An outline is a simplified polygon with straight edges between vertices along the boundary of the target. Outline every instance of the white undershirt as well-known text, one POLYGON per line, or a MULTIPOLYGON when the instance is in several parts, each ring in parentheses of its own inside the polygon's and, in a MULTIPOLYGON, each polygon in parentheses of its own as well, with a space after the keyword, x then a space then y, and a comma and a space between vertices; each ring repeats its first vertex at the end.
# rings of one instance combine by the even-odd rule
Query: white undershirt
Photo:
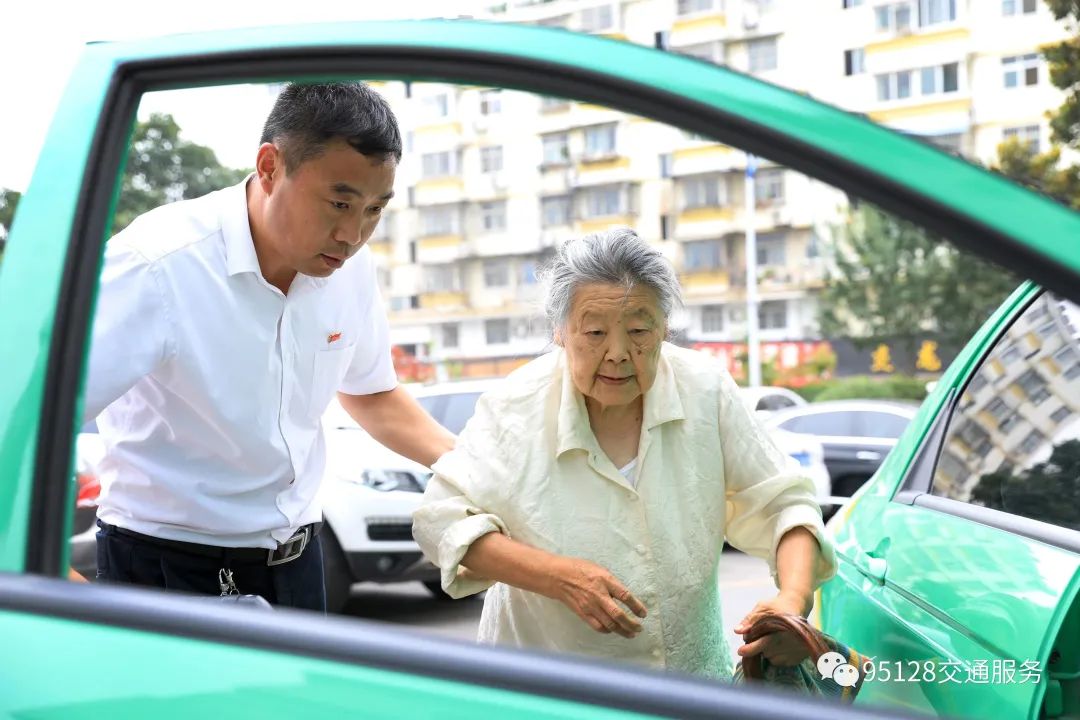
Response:
POLYGON ((635 472, 636 468, 636 458, 618 470, 626 479, 632 487, 636 487, 636 476, 635 472))

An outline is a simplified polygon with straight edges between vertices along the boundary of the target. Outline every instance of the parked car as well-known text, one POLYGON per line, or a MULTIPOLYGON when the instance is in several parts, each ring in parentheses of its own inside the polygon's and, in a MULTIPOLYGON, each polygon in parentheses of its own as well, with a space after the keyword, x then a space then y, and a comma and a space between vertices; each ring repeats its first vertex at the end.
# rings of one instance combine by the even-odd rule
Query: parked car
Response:
MULTIPOLYGON (((986 449, 966 410, 968 386, 979 404, 1007 384, 1012 345, 996 348, 1004 326, 1039 289, 1029 285, 991 320, 942 380, 878 473, 830 523, 837 536, 839 573, 821 592, 824 628, 882 663, 936 662, 971 671, 971 682, 868 682, 854 707, 591 661, 437 639, 361 621, 292 611, 250 612, 140 588, 64 582, 72 511, 72 448, 100 258, 141 92, 253 80, 323 77, 431 78, 478 87, 504 86, 606 105, 760 154, 905 218, 1075 300, 1080 299, 1080 216, 1006 180, 851 114, 712 63, 629 43, 546 28, 484 23, 410 22, 278 27, 88 46, 57 109, 30 186, 22 197, 0 266, 0 365, 9 381, 0 386, 0 630, 8 648, 24 649, 3 663, 0 715, 141 717, 161 712, 161 697, 177 716, 238 713, 270 718, 355 715, 386 718, 444 715, 509 717, 856 718, 887 716, 881 706, 970 717, 1038 717, 1075 711, 1080 542, 1055 514, 1036 520, 1014 505, 1013 470, 1030 479, 1053 513, 1067 508, 1049 464, 1021 462, 1014 450, 1046 443, 1032 432, 986 449), (946 498, 935 468, 950 478, 940 435, 957 437, 956 459, 974 465, 982 455, 958 452, 966 445, 1001 459, 996 480, 969 501, 946 498), (1042 664, 1034 682, 979 682, 994 659, 1042 664), (72 646, 108 648, 108 672, 73 672, 72 646), (976 391, 974 368, 989 356, 984 387, 976 391)), ((1048 357, 1039 349, 1037 374, 1074 378, 1071 351, 1048 357)), ((1043 396, 1028 378, 996 399, 1011 403, 1043 396)), ((1056 389, 1037 408, 1051 417, 1074 398, 1056 389)), ((1050 439, 1050 426, 1025 408, 1020 414, 1050 439)))
POLYGON ((831 495, 849 497, 873 475, 916 413, 918 406, 913 404, 873 400, 839 400, 814 403, 779 411, 771 415, 766 421, 770 427, 810 437, 820 443, 824 450, 824 461, 831 479, 831 495))
POLYGON ((372 438, 349 416, 335 398, 322 419, 327 446, 327 467, 321 491, 324 523, 320 536, 323 551, 328 612, 339 612, 345 608, 353 584, 363 582, 381 583, 419 581, 438 598, 447 598, 441 587, 439 569, 424 558, 412 535, 411 513, 419 505, 431 470, 389 450, 372 438))
POLYGON ((774 386, 759 386, 757 387, 743 387, 740 391, 745 402, 762 417, 766 417, 772 413, 780 410, 807 405, 807 401, 795 392, 787 388, 774 386))

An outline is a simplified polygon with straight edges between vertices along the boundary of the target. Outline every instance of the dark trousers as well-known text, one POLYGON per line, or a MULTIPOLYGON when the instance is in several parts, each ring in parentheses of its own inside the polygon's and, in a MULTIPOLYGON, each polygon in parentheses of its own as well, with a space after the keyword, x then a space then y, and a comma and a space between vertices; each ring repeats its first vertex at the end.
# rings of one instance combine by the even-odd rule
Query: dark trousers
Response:
POLYGON ((265 554, 261 560, 231 558, 228 549, 222 548, 220 558, 186 552, 149 538, 135 537, 98 520, 97 545, 97 577, 99 581, 134 584, 197 594, 220 595, 219 569, 231 570, 234 583, 241 594, 259 595, 272 604, 325 612, 326 606, 322 555, 319 537, 314 534, 300 556, 280 565, 266 566, 265 554))

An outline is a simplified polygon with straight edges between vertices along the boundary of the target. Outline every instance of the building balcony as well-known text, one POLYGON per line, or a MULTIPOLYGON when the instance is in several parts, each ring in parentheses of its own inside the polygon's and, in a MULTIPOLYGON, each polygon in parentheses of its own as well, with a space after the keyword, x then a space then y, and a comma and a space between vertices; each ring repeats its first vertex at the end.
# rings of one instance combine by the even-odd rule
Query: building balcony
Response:
POLYGON ((636 217, 629 214, 606 216, 578 220, 574 224, 575 233, 586 234, 603 231, 618 226, 624 226, 634 228, 636 224, 636 217))
POLYGON ((916 29, 899 33, 892 37, 869 43, 865 47, 865 55, 904 51, 911 49, 952 42, 965 42, 970 38, 971 30, 951 23, 944 27, 934 26, 930 28, 920 30, 916 29))
POLYGON ((705 270, 686 270, 678 276, 683 289, 688 295, 711 293, 726 290, 730 285, 729 273, 725 270, 709 269, 705 270))
POLYGON ((387 237, 369 239, 366 245, 373 255, 382 258, 390 258, 393 252, 393 243, 391 239, 387 237))
POLYGON ((940 117, 941 122, 937 123, 943 128, 968 127, 972 102, 970 96, 954 93, 935 96, 930 101, 922 97, 905 99, 898 101, 877 102, 878 108, 867 113, 870 119, 883 124, 906 123, 914 119, 919 120, 922 124, 940 117))
POLYGON ((423 264, 440 264, 454 261, 468 254, 468 245, 461 234, 446 234, 421 237, 416 242, 417 262, 423 264))
POLYGON ((721 11, 707 11, 679 17, 673 23, 671 33, 671 41, 673 45, 691 44, 724 35, 728 26, 727 15, 721 11))
POLYGON ((453 203, 462 201, 465 197, 465 184, 461 176, 442 176, 438 177, 425 178, 418 181, 414 186, 414 204, 419 205, 428 205, 453 203))
POLYGON ((462 309, 467 307, 467 294, 461 291, 434 291, 419 294, 419 305, 421 310, 445 310, 462 309))

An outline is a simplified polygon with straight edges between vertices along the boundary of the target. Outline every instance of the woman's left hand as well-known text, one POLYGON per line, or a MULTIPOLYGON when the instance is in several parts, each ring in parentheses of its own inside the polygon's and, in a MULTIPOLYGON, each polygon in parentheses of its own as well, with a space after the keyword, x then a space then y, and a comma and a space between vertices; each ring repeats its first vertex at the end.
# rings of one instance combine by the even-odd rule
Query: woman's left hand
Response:
MULTIPOLYGON (((809 656, 809 652, 805 645, 789 631, 766 635, 753 642, 745 643, 736 650, 740 657, 748 657, 762 653, 769 662, 776 665, 789 666, 798 664, 809 656)), ((808 614, 813 604, 812 597, 794 592, 786 592, 782 590, 776 597, 758 603, 754 608, 734 629, 735 633, 741 635, 747 632, 759 616, 765 614, 794 614, 804 617, 808 614)))

